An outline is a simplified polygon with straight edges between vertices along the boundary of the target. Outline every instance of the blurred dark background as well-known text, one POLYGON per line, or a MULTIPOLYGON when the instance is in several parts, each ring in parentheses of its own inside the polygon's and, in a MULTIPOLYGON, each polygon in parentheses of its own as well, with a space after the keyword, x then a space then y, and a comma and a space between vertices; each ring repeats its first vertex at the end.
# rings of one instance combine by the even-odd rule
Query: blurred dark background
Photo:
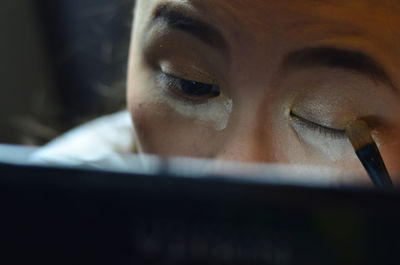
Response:
POLYGON ((125 81, 130 31, 134 4, 133 0, 15 0, 0 1, 0 60, 0 80, 2 85, 0 89, 0 142, 39 145, 43 144, 65 131, 85 121, 98 116, 117 111, 124 108, 125 81))

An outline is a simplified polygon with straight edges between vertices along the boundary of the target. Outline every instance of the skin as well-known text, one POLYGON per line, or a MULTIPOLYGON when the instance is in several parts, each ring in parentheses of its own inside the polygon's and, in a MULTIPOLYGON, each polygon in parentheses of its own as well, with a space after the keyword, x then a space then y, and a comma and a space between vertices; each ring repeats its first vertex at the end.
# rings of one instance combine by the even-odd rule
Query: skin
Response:
POLYGON ((167 156, 186 156, 234 161, 309 165, 329 167, 356 177, 343 179, 368 184, 369 180, 346 137, 336 137, 320 132, 294 120, 290 113, 294 111, 303 118, 328 127, 343 129, 350 120, 365 118, 373 130, 373 136, 380 150, 394 182, 399 182, 400 172, 400 78, 400 5, 397 1, 369 0, 358 1, 354 0, 187 0, 137 0, 128 75, 128 105, 134 121, 139 152, 167 156), (371 57, 381 65, 391 80, 391 84, 376 81, 365 75, 349 69, 321 66, 287 69, 283 65, 284 58, 292 52, 307 48, 325 46, 363 52, 371 57), (220 51, 182 31, 159 25, 148 27, 158 5, 170 3, 183 12, 217 28, 227 44, 225 51, 220 51), (187 80, 219 85, 221 92, 220 96, 199 103, 172 96, 164 82, 160 82, 158 76, 163 72, 187 80), (223 107, 227 102, 231 104, 229 108, 223 107))

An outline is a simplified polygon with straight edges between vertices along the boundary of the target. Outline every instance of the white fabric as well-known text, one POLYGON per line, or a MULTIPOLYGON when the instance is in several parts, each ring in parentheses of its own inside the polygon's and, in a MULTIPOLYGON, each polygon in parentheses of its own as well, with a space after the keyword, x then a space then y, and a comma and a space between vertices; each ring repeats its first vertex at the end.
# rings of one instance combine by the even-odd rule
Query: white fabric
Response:
POLYGON ((74 129, 59 137, 40 149, 31 156, 31 161, 35 163, 40 163, 60 165, 67 165, 74 166, 100 162, 105 163, 118 164, 121 155, 131 154, 134 142, 133 131, 133 126, 130 115, 128 111, 123 111, 118 113, 102 117, 87 123, 74 129))
POLYGON ((29 163, 30 158, 35 151, 37 151, 37 147, 27 146, 16 145, 4 144, 0 144, 0 163, 22 164, 23 165, 29 163))

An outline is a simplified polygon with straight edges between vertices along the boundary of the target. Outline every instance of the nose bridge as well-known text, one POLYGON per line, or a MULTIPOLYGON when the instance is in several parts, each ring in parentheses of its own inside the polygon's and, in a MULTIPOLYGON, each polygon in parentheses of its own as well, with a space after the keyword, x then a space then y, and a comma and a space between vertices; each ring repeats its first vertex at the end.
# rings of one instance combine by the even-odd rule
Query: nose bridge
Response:
POLYGON ((222 141, 222 146, 216 156, 217 159, 250 162, 262 162, 266 163, 278 162, 276 153, 278 145, 275 143, 277 128, 273 125, 277 117, 273 117, 280 103, 276 101, 277 95, 275 77, 273 71, 279 62, 277 58, 280 55, 272 55, 268 54, 264 51, 259 53, 262 49, 258 47, 258 44, 249 44, 252 48, 246 48, 246 53, 239 57, 232 63, 231 78, 232 79, 231 94, 234 104, 230 120, 222 141))
POLYGON ((264 130, 269 126, 263 126, 256 117, 243 117, 242 120, 233 121, 227 129, 223 143, 215 159, 221 160, 262 163, 267 163, 278 162, 274 154, 274 143, 272 130, 264 130))

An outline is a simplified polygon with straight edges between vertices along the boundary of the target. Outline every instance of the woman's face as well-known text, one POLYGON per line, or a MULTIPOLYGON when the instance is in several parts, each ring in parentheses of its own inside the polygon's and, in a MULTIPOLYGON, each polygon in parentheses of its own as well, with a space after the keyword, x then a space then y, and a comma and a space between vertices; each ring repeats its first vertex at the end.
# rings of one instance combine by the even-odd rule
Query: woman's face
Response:
POLYGON ((400 174, 400 5, 397 1, 371 0, 355 1, 343 0, 140 0, 137 3, 130 60, 128 92, 129 109, 132 113, 140 152, 170 156, 184 156, 253 162, 304 164, 331 167, 360 175, 359 181, 369 181, 343 130, 348 122, 357 118, 365 118, 374 130, 374 137, 391 174, 400 174))

